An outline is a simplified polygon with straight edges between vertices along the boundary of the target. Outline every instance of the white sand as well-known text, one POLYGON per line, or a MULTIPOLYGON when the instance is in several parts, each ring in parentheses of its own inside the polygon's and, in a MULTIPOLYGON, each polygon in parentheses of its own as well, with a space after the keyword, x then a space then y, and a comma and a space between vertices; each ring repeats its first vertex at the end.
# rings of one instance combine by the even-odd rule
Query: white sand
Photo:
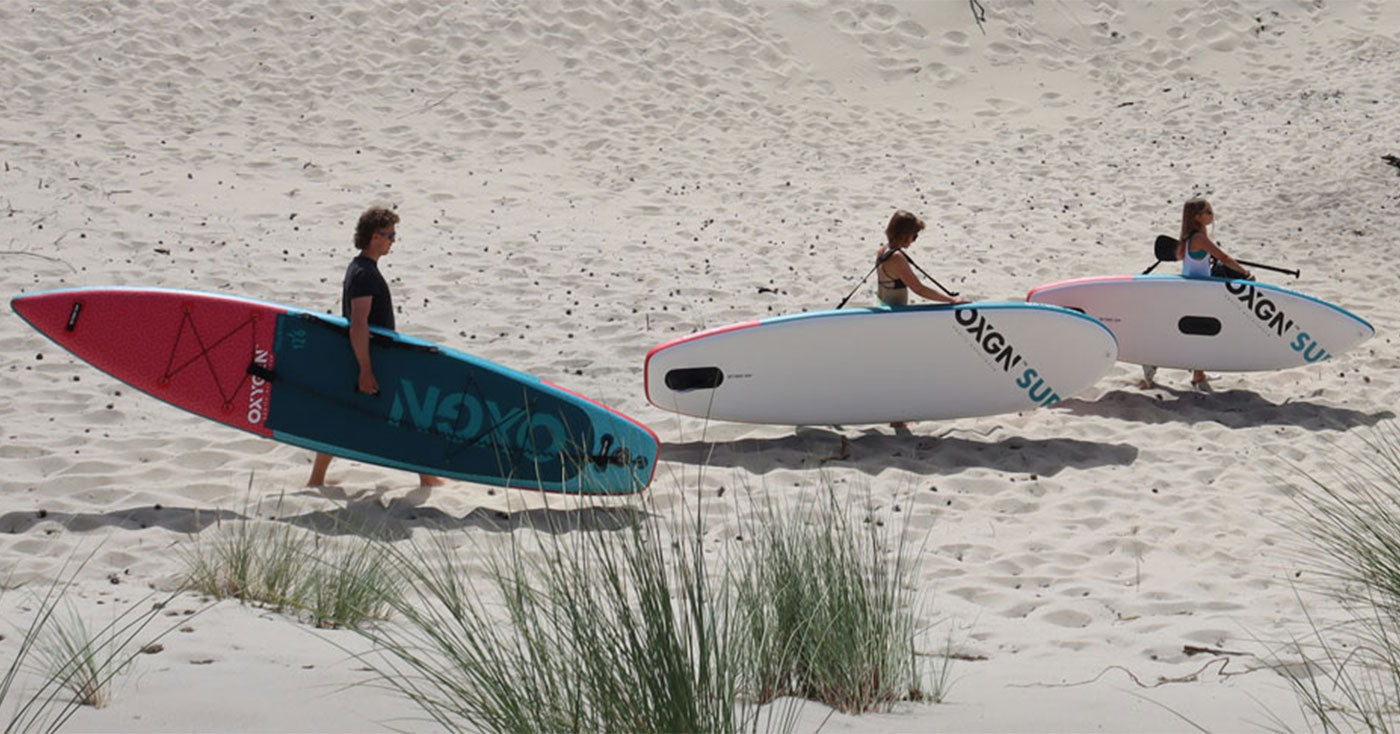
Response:
MULTIPOLYGON (((826 477, 929 533, 920 568, 937 628, 964 655, 949 702, 876 717, 832 717, 827 730, 1167 730, 1256 728, 1273 711, 1293 728, 1303 723, 1285 683, 1260 660, 1274 642, 1307 633, 1293 582, 1310 567, 1287 550, 1285 463, 1324 472, 1349 434, 1394 417, 1400 178, 1380 157, 1399 153, 1400 4, 1381 0, 1160 2, 988 0, 985 36, 962 0, 873 4, 697 2, 207 2, 61 0, 0 4, 0 241, 4 295, 70 285, 150 285, 226 292, 335 311, 355 217, 372 202, 399 206, 401 239, 385 261, 405 331, 473 352, 601 399, 651 425, 667 445, 652 497, 662 511, 687 496, 750 485, 796 499, 826 477), (1135 387, 1136 368, 1121 364, 1091 390, 1049 411, 915 426, 910 438, 881 427, 762 427, 683 420, 646 404, 640 368, 651 345, 706 326, 834 305, 866 270, 894 206, 921 212, 931 227, 913 251, 923 266, 972 298, 1016 299, 1043 281, 1142 270, 1157 232, 1175 233, 1182 200, 1203 193, 1215 203, 1217 237, 1232 255, 1302 268, 1287 285, 1348 307, 1377 326, 1376 339, 1325 365, 1274 373, 1221 376, 1214 396, 1186 392, 1186 373, 1164 371, 1154 391, 1135 387), (1186 644, 1236 651, 1225 668, 1186 644), (820 464, 847 438, 850 458, 820 464)), ((12 316, 0 318, 0 564, 11 587, 49 580, 72 554, 98 549, 72 597, 91 616, 180 580, 180 551, 213 513, 284 500, 281 516, 321 512, 395 517, 406 532, 441 517, 486 536, 485 513, 538 506, 538 496, 465 484, 421 492, 410 474, 340 460, 331 467, 340 492, 303 492, 310 454, 192 417, 119 384, 64 353, 12 316)), ((195 618, 124 678, 110 707, 79 712, 73 730, 373 730, 415 710, 389 694, 339 688, 366 675, 343 652, 284 618, 227 603, 195 618)), ((20 625, 30 592, 9 590, 0 601, 0 618, 20 625)), ((729 500, 708 505, 717 535, 740 522, 729 500)), ((811 705, 803 722, 815 729, 827 711, 811 705)), ((9 660, 16 636, 6 628, 0 662, 9 660)), ((1323 621, 1338 611, 1312 599, 1323 621)), ((322 633, 353 647, 353 633, 322 633)))

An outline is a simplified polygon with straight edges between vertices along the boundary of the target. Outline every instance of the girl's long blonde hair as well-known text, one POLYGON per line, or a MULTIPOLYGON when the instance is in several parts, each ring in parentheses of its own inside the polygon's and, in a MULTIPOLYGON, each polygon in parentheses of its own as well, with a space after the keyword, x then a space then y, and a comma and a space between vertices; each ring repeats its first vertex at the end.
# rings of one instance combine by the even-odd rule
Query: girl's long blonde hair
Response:
POLYGON ((1192 234, 1203 230, 1197 219, 1198 215, 1211 207, 1207 199, 1198 197, 1188 200, 1183 207, 1182 220, 1179 241, 1185 243, 1192 234))

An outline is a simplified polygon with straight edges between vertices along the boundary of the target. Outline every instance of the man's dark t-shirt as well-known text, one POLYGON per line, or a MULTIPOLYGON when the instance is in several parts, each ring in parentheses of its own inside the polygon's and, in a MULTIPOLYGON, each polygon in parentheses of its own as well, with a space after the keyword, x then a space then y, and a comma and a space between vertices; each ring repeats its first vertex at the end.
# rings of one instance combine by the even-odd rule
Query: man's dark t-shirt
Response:
POLYGON ((357 256, 352 261, 346 271, 343 287, 342 314, 348 321, 351 315, 351 301, 356 298, 372 296, 371 307, 367 324, 393 330, 395 326, 392 302, 388 285, 380 273, 374 260, 363 256, 357 256))

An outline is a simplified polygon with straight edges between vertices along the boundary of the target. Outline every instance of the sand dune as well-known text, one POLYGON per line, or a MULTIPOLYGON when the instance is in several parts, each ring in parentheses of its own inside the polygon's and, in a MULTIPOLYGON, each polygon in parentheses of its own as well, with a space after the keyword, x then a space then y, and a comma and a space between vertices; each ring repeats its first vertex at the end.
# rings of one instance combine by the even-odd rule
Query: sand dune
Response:
MULTIPOLYGON (((481 2, 122 2, 61 1, 0 8, 7 41, 0 45, 0 238, 7 295, 71 285, 147 285, 233 293, 335 312, 355 218, 371 202, 397 206, 400 238, 386 263, 403 330, 524 370, 601 400, 651 425, 666 445, 652 498, 662 510, 686 497, 749 486, 796 499, 825 479, 928 535, 919 567, 937 617, 965 655, 950 703, 878 717, 834 717, 827 727, 968 730, 1189 729, 1170 709, 1213 731, 1253 727, 1267 708, 1301 726, 1287 686, 1260 662, 1268 643, 1306 630, 1292 584, 1309 568, 1281 550, 1291 533, 1279 524, 1288 465, 1323 472, 1350 434, 1396 417, 1395 232, 1400 231, 1400 181, 1381 157, 1396 150, 1400 4, 1381 2, 986 2, 982 29, 963 2, 481 2), (1183 199, 1211 197, 1218 241, 1233 255, 1300 268, 1300 279, 1267 278, 1350 308, 1376 325, 1376 339, 1324 365, 1274 373, 1221 375, 1214 395, 1188 392, 1185 373, 1163 372, 1160 389, 1141 390, 1129 364, 1053 410, 914 426, 909 437, 879 426, 793 427, 710 424, 653 409, 642 394, 642 360, 652 345, 704 327, 834 305, 866 273, 892 208, 911 208, 930 223, 914 251, 922 265, 971 298, 1015 300, 1046 280, 1143 270, 1158 232, 1175 233, 1183 199), (1185 645, 1242 651, 1223 668, 1185 645)), ((310 455, 189 416, 95 372, 11 317, 0 319, 0 555, 11 587, 52 577, 72 554, 100 548, 76 592, 83 609, 134 602, 147 587, 172 588, 182 569, 177 552, 218 518, 273 514, 325 531, 315 518, 367 515, 409 534, 440 524, 481 535, 505 530, 492 516, 546 512, 537 496, 461 484, 420 492, 412 475, 343 460, 331 467, 336 491, 304 491, 310 455)), ((340 691, 359 675, 339 651, 277 617, 224 603, 139 665, 110 708, 80 712, 74 730, 371 730, 409 708, 386 694, 340 691)), ((715 534, 737 525, 736 503, 708 507, 715 534)), ((23 591, 0 599, 4 619, 18 619, 23 591)))

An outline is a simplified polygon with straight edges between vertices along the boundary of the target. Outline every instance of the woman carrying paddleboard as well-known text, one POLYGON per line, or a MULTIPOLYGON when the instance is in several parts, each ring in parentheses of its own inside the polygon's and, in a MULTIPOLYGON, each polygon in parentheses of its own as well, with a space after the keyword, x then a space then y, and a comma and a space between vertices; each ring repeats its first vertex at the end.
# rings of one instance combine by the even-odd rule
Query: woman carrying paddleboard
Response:
MULTIPOLYGON (((1213 208, 1206 198, 1193 198, 1184 203, 1180 236, 1175 257, 1183 263, 1182 276, 1189 278, 1212 278, 1212 259, 1240 274, 1242 279, 1253 280, 1252 273, 1216 245, 1209 236, 1207 229, 1214 221, 1213 208)), ((1191 382, 1193 388, 1209 391, 1209 379, 1203 370, 1194 370, 1191 382)), ((1143 365, 1145 387, 1152 386, 1157 368, 1153 366, 1143 365)))
POLYGON ((946 295, 925 285, 914 272, 910 261, 903 251, 914 243, 925 224, 919 217, 905 210, 897 210, 893 215, 886 229, 887 244, 881 247, 877 256, 877 297, 882 304, 889 306, 904 306, 908 304, 908 294, 911 290, 927 299, 952 304, 968 303, 967 299, 946 295))

